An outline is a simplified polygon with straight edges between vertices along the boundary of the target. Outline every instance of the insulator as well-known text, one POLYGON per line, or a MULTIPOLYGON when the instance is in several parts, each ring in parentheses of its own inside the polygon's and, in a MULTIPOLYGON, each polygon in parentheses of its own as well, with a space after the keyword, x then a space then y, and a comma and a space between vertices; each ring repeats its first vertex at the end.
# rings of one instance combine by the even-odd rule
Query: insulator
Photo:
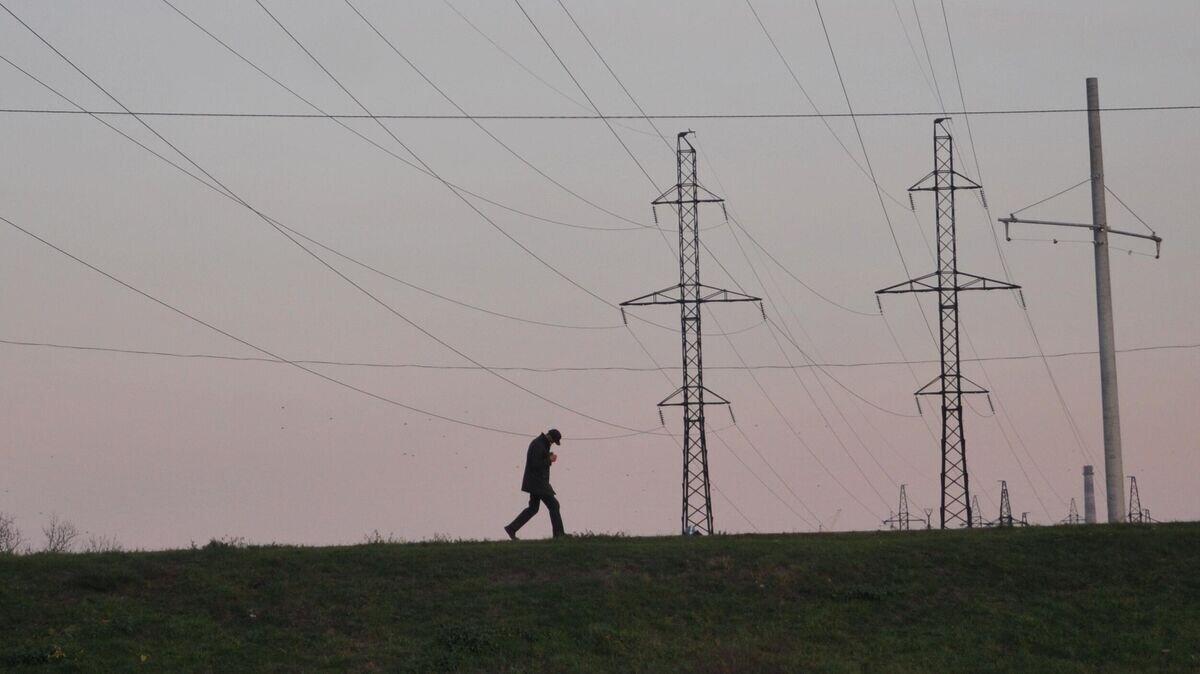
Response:
POLYGON ((981 187, 980 192, 980 198, 983 206, 985 210, 988 209, 988 205, 986 197, 986 193, 981 187))
POLYGON ((759 301, 760 311, 762 315, 763 321, 766 321, 767 319, 765 312, 765 307, 764 303, 760 302, 759 301))
POLYGON ((628 324, 626 312, 624 307, 621 307, 620 309, 623 322, 624 326, 628 326, 628 324))
POLYGON ((1017 292, 1020 304, 1023 309, 1027 309, 1027 307, 1023 293, 1023 289, 1018 289, 1017 292))
POLYGON ((908 193, 908 197, 910 204, 910 209, 911 211, 915 212, 915 202, 913 198, 913 196, 911 192, 908 193))
POLYGON ((879 295, 876 295, 875 297, 877 301, 877 305, 879 310, 879 313, 882 317, 883 313, 882 304, 879 295))
POLYGON ((729 220, 729 216, 724 202, 721 202, 721 205, 724 217, 725 222, 728 223, 729 220))
POLYGON ((996 415, 996 411, 990 394, 987 394, 986 396, 992 415, 996 415))
POLYGON ((660 419, 660 423, 664 428, 665 426, 665 419, 663 413, 661 409, 659 409, 658 412, 660 419))
POLYGON ((737 424, 736 418, 734 415, 733 409, 731 405, 728 407, 732 423, 735 425, 737 424))
POLYGON ((656 226, 659 225, 659 221, 657 217, 657 211, 656 207, 652 206, 652 213, 654 222, 656 226))
POLYGON ((921 408, 919 396, 915 396, 916 405, 918 410, 919 415, 923 415, 923 412, 921 408))

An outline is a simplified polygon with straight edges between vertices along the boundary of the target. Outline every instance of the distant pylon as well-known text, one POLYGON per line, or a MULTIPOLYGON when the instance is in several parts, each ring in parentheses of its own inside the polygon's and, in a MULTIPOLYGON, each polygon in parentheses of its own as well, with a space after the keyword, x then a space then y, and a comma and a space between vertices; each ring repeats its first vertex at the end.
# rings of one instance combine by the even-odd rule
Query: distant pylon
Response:
POLYGON ((1016 285, 958 271, 955 219, 955 191, 967 189, 981 189, 981 185, 954 171, 953 139, 946 125, 948 118, 934 119, 934 170, 910 188, 908 192, 933 191, 936 199, 937 253, 937 271, 878 291, 877 294, 938 293, 940 337, 940 375, 916 392, 916 396, 935 395, 940 397, 942 418, 940 527, 944 529, 950 526, 974 526, 966 460, 966 445, 963 422, 962 396, 968 394, 986 394, 987 390, 972 382, 960 373, 958 294, 963 290, 1018 290, 1016 285))
POLYGON ((1010 499, 1006 480, 1000 480, 1001 490, 1000 510, 999 515, 996 521, 992 522, 992 526, 1001 527, 1028 526, 1027 513, 1023 513, 1021 520, 1017 520, 1013 517, 1010 499))
POLYGON ((1140 496, 1135 476, 1129 476, 1130 486, 1126 521, 1130 523, 1152 523, 1156 521, 1150 515, 1150 510, 1141 508, 1140 496))
POLYGON ((703 203, 723 204, 723 200, 700 185, 697 179, 697 152, 687 138, 691 131, 677 134, 677 183, 653 201, 651 206, 670 205, 676 209, 678 216, 679 264, 679 284, 621 303, 623 317, 625 306, 680 305, 682 353, 682 386, 660 403, 658 407, 679 406, 683 412, 682 534, 712 534, 713 526, 705 425, 705 405, 730 405, 728 401, 707 389, 703 381, 701 310, 703 304, 713 302, 758 302, 761 310, 761 298, 703 285, 700 279, 700 241, 699 206, 703 203))
POLYGON ((912 524, 915 522, 919 524, 922 520, 918 517, 911 517, 906 494, 906 485, 900 485, 900 492, 898 508, 897 512, 891 517, 883 522, 893 530, 907 531, 912 529, 912 524))
POLYGON ((978 496, 972 496, 972 509, 973 527, 980 527, 985 526, 982 509, 979 503, 978 496))
POLYGON ((1060 521, 1062 524, 1071 525, 1083 524, 1083 519, 1079 514, 1077 508, 1076 501, 1073 497, 1070 502, 1069 511, 1067 517, 1060 521))

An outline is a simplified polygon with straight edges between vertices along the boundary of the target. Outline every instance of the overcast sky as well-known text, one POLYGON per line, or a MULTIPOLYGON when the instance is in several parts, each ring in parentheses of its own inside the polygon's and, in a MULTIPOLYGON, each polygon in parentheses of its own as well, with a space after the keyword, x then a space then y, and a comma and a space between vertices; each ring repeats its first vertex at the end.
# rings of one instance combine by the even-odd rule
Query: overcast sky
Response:
MULTIPOLYGON (((1098 76, 1103 107, 1200 106, 1200 5, 1194 2, 945 2, 824 2, 820 7, 853 111, 929 113, 906 116, 814 117, 655 119, 654 127, 636 115, 847 113, 848 107, 815 5, 771 0, 588 3, 577 0, 279 2, 227 1, 53 2, 5 0, 0 22, 0 217, 213 327, 209 328, 128 289, 8 225, 0 228, 0 340, 172 354, 168 356, 0 343, 5 438, 0 456, 0 505, 32 539, 52 513, 131 547, 175 547, 223 536, 303 544, 355 543, 372 529, 402 537, 496 537, 525 501, 518 489, 527 441, 552 425, 565 435, 553 476, 568 529, 653 534, 678 531, 681 459, 677 408, 661 427, 655 404, 679 385, 678 317, 670 307, 636 308, 625 328, 617 303, 678 282, 673 212, 661 211, 657 230, 648 203, 674 181, 673 135, 693 128, 703 184, 726 199, 733 225, 716 208, 702 211, 704 282, 764 296, 771 325, 745 304, 705 309, 707 386, 733 403, 737 426, 723 408, 708 409, 715 528, 732 532, 880 528, 905 483, 914 511, 937 505, 939 412, 932 398, 918 412, 911 393, 938 373, 934 298, 887 297, 879 317, 874 290, 934 270, 932 197, 903 192, 932 169, 932 119, 942 111, 1083 108, 1085 77, 1098 76), (99 111, 306 114, 310 117, 99 116, 14 111, 80 109, 99 111), (456 106, 476 116, 594 116, 595 111, 634 119, 456 119, 456 106), (356 363, 292 365, 251 360, 176 357, 182 354, 268 359, 356 363), (320 114, 364 115, 364 109, 392 120, 320 118, 320 114)), ((1105 516, 1092 249, 1074 231, 1019 228, 1010 243, 973 193, 958 199, 959 269, 1023 285, 1027 315, 1011 293, 967 293, 961 308, 967 375, 994 393, 971 400, 965 422, 971 483, 988 519, 996 517, 1000 480, 1008 480, 1014 511, 1042 524, 1059 521, 1082 495, 1081 466, 1096 464, 1099 516, 1105 516)), ((1137 475, 1143 503, 1157 519, 1200 518, 1200 271, 1194 203, 1200 164, 1200 110, 1110 111, 1103 116, 1107 185, 1166 241, 1159 260, 1146 240, 1113 239, 1112 270, 1126 475, 1137 475)), ((993 220, 1088 178, 1086 115, 1070 113, 952 115, 959 170, 983 183, 993 220)), ((1086 184, 1022 215, 1086 223, 1091 215, 1086 184)), ((1145 233, 1136 216, 1109 198, 1110 226, 1145 233)), ((544 514, 523 533, 549 534, 544 514)))

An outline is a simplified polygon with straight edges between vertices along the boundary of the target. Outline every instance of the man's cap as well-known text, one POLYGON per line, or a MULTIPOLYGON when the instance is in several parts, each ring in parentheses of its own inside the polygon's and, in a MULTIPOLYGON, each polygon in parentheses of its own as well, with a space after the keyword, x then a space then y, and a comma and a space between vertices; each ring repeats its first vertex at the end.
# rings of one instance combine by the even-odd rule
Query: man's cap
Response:
POLYGON ((556 429, 550 429, 546 434, 549 439, 555 444, 561 444, 562 434, 556 429))

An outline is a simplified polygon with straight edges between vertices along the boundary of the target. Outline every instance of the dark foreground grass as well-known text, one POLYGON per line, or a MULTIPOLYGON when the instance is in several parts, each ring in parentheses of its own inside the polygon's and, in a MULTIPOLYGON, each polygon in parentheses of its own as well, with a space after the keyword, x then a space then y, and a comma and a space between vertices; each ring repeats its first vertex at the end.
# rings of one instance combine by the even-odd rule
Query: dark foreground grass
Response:
POLYGON ((547 672, 580 671, 663 672, 1076 672, 1200 672, 1200 524, 1174 524, 1149 527, 1099 526, 986 531, 736 536, 703 538, 582 538, 559 542, 392 544, 323 548, 209 546, 196 551, 0 557, 0 670, 18 672, 193 672, 414 671, 547 672))

